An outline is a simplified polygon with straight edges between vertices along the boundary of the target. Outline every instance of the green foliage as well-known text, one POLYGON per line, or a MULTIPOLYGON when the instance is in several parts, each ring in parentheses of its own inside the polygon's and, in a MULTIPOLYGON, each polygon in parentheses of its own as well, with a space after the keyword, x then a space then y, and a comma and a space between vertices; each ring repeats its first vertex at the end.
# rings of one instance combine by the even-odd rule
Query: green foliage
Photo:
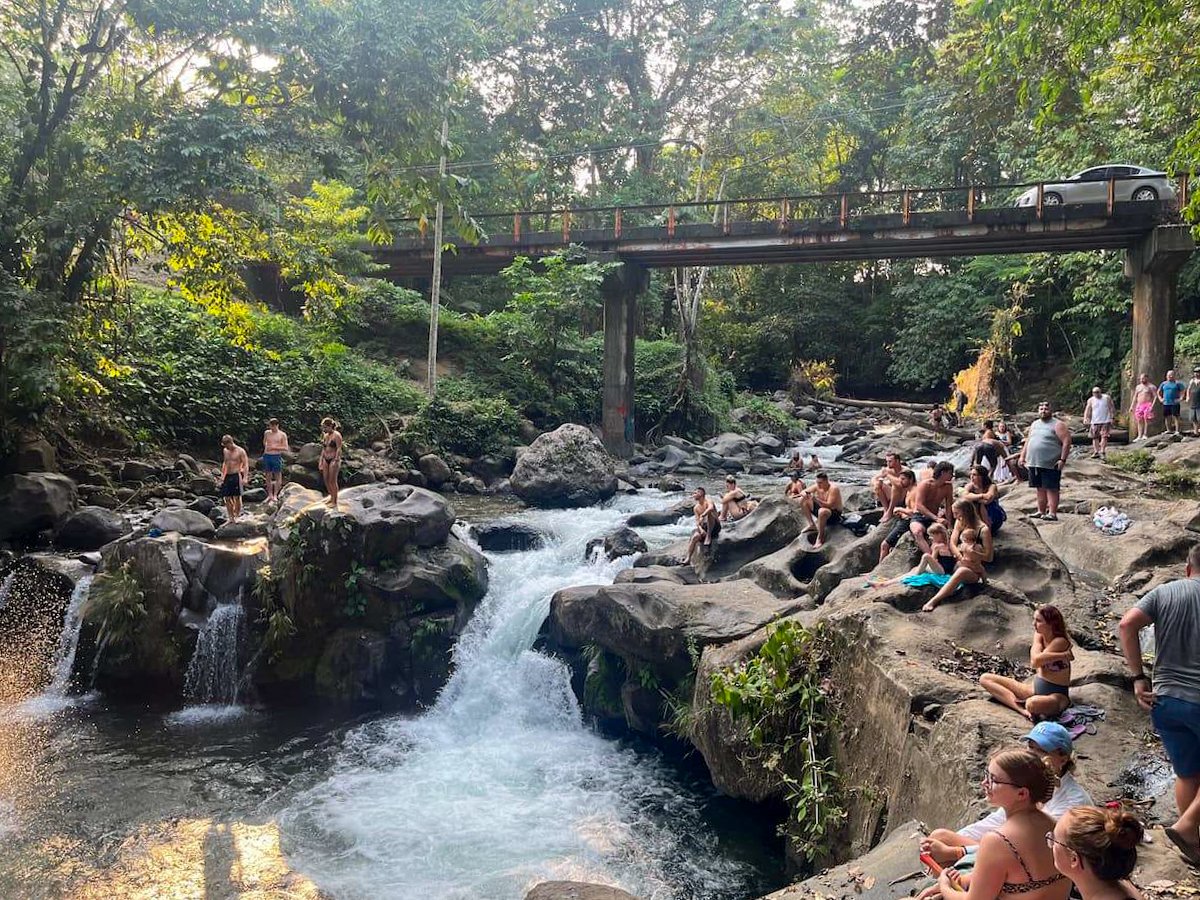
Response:
POLYGON ((128 321, 102 320, 92 333, 91 352, 79 361, 79 376, 93 387, 102 416, 111 417, 128 433, 146 432, 159 441, 195 446, 214 445, 225 432, 253 445, 273 415, 297 442, 314 433, 321 416, 334 414, 350 434, 377 430, 380 418, 414 411, 422 400, 420 392, 382 365, 365 360, 351 350, 283 316, 238 303, 214 312, 165 293, 137 292, 127 311, 128 321))
POLYGON ((360 582, 361 576, 367 571, 358 561, 350 561, 349 570, 344 580, 346 599, 344 614, 349 617, 359 617, 366 611, 367 599, 361 588, 360 582))
POLYGON ((775 405, 770 398, 759 395, 743 394, 734 399, 737 406, 746 410, 746 415, 737 424, 738 429, 746 433, 765 431, 785 439, 799 433, 802 429, 798 421, 775 405))
POLYGON ((1109 461, 1113 466, 1122 470, 1138 474, 1149 474, 1155 465, 1154 455, 1147 450, 1140 449, 1122 453, 1110 454, 1109 461))
POLYGON ((146 617, 145 595, 132 569, 132 562, 127 562, 117 569, 103 573, 97 576, 90 587, 82 615, 87 620, 99 623, 98 642, 102 652, 108 649, 116 650, 131 646, 135 640, 139 629, 146 617))
POLYGON ((827 680, 836 646, 833 632, 823 624, 807 629, 792 621, 773 626, 767 639, 757 653, 741 666, 714 672, 710 686, 712 701, 728 710, 742 734, 754 761, 777 780, 792 812, 783 829, 811 861, 827 853, 846 814, 840 795, 841 790, 825 744, 833 719, 832 699, 827 680))
POLYGON ((504 450, 517 442, 519 419, 509 402, 502 397, 482 397, 467 383, 457 380, 439 387, 438 395, 427 403, 407 424, 403 432, 397 436, 398 445, 411 455, 420 455, 425 452, 438 451, 476 457, 504 450), (465 399, 448 399, 457 396, 465 399))
MULTIPOLYGON (((260 610, 260 621, 265 624, 262 646, 267 651, 269 662, 274 663, 283 655, 291 639, 297 631, 291 611, 285 604, 281 595, 281 581, 277 570, 268 565, 257 570, 252 590, 254 599, 260 610)), ((283 553, 279 562, 283 563, 283 553)))

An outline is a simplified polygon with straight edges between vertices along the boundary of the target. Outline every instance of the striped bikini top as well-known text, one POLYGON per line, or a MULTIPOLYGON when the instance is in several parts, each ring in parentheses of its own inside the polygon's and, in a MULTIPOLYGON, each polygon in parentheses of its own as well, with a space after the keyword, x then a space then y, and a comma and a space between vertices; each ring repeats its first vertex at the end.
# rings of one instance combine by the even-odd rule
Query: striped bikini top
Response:
POLYGON ((995 833, 1007 844, 1029 880, 1022 883, 1003 883, 1000 889, 1001 894, 1026 894, 1049 886, 1065 878, 1063 874, 1057 872, 1054 876, 1044 879, 1034 879, 1020 854, 1010 840, 1003 833, 997 832, 995 833))

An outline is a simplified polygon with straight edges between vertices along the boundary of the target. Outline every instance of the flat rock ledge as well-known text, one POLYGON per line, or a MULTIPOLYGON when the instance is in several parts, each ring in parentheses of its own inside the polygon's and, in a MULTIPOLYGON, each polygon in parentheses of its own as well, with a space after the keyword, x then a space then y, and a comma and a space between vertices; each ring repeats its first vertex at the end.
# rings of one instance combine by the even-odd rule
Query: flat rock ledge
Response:
POLYGON ((525 900, 639 900, 635 896, 623 890, 610 886, 570 881, 553 881, 540 883, 526 894, 525 900))

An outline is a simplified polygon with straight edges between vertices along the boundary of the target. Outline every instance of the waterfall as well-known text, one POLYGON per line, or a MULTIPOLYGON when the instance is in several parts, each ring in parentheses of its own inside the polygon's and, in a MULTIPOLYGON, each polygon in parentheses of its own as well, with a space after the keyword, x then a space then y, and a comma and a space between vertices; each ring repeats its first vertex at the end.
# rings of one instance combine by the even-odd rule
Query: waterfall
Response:
MULTIPOLYGON (((433 708, 417 718, 393 717, 351 731, 329 778, 297 796, 279 817, 285 848, 292 864, 337 898, 418 897, 430 900, 519 900, 533 882, 553 878, 605 881, 647 898, 736 898, 756 894, 751 867, 724 856, 703 817, 703 800, 652 756, 600 737, 585 724, 570 686, 570 672, 562 662, 531 649, 555 591, 571 585, 609 583, 631 560, 583 560, 586 541, 622 523, 629 513, 665 504, 662 496, 617 497, 605 508, 527 512, 522 515, 551 537, 540 550, 490 555, 490 588, 454 652, 455 672, 433 708)), ((640 530, 647 542, 660 546, 689 533, 687 524, 640 530)))
POLYGON ((88 595, 93 578, 91 574, 80 577, 74 588, 65 612, 63 628, 60 634, 54 661, 50 665, 51 682, 42 696, 48 698, 65 698, 71 682, 82 622, 82 611, 88 595))
POLYGON ((209 705, 215 704, 234 705, 238 702, 240 676, 239 660, 245 613, 244 607, 239 602, 216 605, 198 635, 194 652, 185 675, 185 695, 191 703, 209 705))
POLYGON ((16 576, 16 571, 10 571, 9 573, 0 584, 0 610, 3 610, 7 604, 12 585, 16 576))

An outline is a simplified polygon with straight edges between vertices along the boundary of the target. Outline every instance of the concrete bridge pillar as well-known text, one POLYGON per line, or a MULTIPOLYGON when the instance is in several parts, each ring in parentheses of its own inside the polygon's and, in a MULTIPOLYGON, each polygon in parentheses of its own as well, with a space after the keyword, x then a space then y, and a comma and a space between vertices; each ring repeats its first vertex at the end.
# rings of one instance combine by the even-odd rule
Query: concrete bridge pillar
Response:
MULTIPOLYGON (((1179 270, 1195 250, 1196 246, 1187 225, 1170 225, 1157 227, 1126 253, 1125 274, 1133 279, 1133 290, 1131 371, 1126 372, 1121 394, 1123 411, 1129 411, 1133 384, 1141 373, 1146 373, 1153 384, 1159 385, 1168 370, 1174 368, 1175 314, 1179 270)), ((1150 433, 1156 433, 1162 429, 1162 406, 1156 406, 1150 433)), ((1183 373, 1181 380, 1186 382, 1191 373, 1183 373)))
POLYGON ((601 285, 604 307, 604 340, 602 418, 602 440, 608 451, 616 457, 626 459, 634 453, 634 380, 635 338, 638 298, 649 286, 649 272, 644 266, 625 260, 621 266, 608 274, 601 285))

